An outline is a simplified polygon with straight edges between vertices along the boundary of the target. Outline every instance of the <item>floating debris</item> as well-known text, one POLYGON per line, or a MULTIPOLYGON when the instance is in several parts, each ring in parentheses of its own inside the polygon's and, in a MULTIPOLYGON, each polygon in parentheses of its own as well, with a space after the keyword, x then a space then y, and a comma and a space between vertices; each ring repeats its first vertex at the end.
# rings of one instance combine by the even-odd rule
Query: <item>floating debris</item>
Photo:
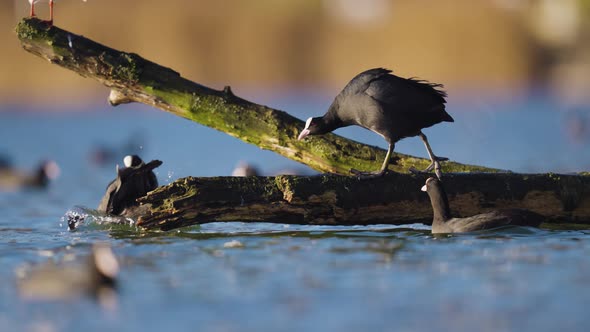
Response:
POLYGON ((223 247, 226 248, 241 248, 245 246, 241 243, 242 242, 235 240, 234 240, 224 243, 223 247))

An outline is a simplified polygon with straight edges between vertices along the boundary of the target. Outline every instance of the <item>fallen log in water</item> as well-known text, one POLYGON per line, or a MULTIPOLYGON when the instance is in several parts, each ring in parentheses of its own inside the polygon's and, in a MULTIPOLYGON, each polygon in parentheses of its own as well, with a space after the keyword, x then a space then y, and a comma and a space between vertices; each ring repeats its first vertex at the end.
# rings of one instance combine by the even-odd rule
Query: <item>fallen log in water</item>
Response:
MULTIPOLYGON (((267 177, 240 177, 184 178, 159 188, 140 199, 141 206, 138 225, 145 228, 166 230, 203 223, 219 221, 231 221, 274 222, 292 224, 328 225, 406 224, 419 222, 429 224, 432 217, 432 211, 427 194, 419 190, 427 178, 423 175, 391 174, 382 178, 360 181, 356 178, 331 175, 324 175, 312 177, 287 176, 267 177)), ((507 173, 485 174, 471 173, 467 174, 447 174, 443 180, 454 216, 467 216, 495 209, 506 208, 526 208, 546 216, 548 222, 590 223, 590 174, 570 175, 544 174, 534 175, 507 173)))
MULTIPOLYGON (((33 18, 26 18, 19 23, 16 30, 22 46, 26 51, 86 77, 93 78, 111 89, 109 101, 112 105, 140 102, 205 125, 265 149, 270 150, 322 172, 347 174, 351 168, 366 170, 379 169, 386 151, 332 134, 312 137, 304 141, 297 141, 297 133, 305 126, 302 121, 284 112, 250 102, 234 95, 229 87, 218 91, 190 81, 173 70, 147 60, 136 54, 119 51, 33 18)), ((231 178, 185 178, 159 188, 140 199, 141 206, 133 211, 142 227, 168 229, 214 221, 266 221, 286 223, 341 225, 386 223, 395 224, 430 221, 431 210, 427 195, 419 191, 425 180, 424 175, 393 174, 364 182, 352 177, 329 176, 301 177, 290 176, 231 178)), ((590 191, 589 174, 571 175, 528 175, 507 173, 489 174, 447 174, 445 181, 452 209, 457 216, 469 215, 495 208, 522 207, 544 214, 550 221, 590 223, 590 191)), ((410 166, 425 168, 430 160, 395 153, 393 159, 398 162, 389 169, 406 174, 410 166)), ((443 166, 444 172, 496 172, 500 170, 446 161, 443 166)))

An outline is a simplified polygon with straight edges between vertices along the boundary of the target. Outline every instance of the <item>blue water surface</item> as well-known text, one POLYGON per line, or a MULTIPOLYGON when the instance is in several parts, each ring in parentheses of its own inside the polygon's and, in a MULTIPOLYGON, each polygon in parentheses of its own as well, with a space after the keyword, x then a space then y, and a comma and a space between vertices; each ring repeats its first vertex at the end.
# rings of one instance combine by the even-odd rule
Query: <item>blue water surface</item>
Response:
MULTIPOLYGON (((17 167, 31 171, 42 158, 53 158, 61 167, 61 176, 45 191, 0 192, 0 331, 93 331, 114 330, 137 331, 431 331, 584 331, 590 328, 587 310, 590 300, 590 231, 521 228, 473 234, 433 237, 425 225, 336 227, 249 223, 214 223, 177 231, 152 233, 129 228, 88 225, 71 232, 61 217, 76 206, 96 207, 128 144, 146 160, 159 159, 165 162, 157 171, 161 185, 184 176, 229 175, 240 159, 256 165, 264 174, 273 174, 285 169, 314 174, 304 166, 189 121, 143 106, 132 105, 113 108, 100 106, 84 112, 44 113, 20 107, 7 107, 0 114, 0 155, 9 156, 17 167), (82 260, 89 254, 93 242, 110 242, 121 266, 115 307, 105 307, 89 296, 63 300, 40 301, 21 298, 17 285, 19 270, 51 261, 82 260), (98 145, 110 147, 118 157, 100 166, 90 162, 91 151, 98 145), (243 247, 226 248, 231 241, 239 241, 243 247)), ((464 163, 478 164, 521 172, 569 172, 590 170, 590 155, 585 134, 572 138, 568 131, 570 118, 549 101, 473 107, 450 104, 449 111, 456 120, 426 130, 436 153, 464 163)), ((288 99, 270 100, 265 103, 304 118, 322 113, 329 103, 329 97, 305 103, 288 99)), ((382 138, 359 128, 345 128, 337 133, 385 148, 382 138)), ((411 138, 398 143, 397 151, 422 156, 427 155, 419 139, 411 138)))

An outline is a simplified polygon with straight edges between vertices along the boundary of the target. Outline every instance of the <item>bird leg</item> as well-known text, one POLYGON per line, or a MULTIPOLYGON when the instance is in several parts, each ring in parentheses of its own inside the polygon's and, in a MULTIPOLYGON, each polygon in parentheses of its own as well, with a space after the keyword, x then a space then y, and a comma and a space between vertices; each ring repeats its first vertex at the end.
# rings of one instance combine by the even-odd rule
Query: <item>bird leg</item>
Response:
POLYGON ((359 179, 367 179, 379 177, 383 175, 387 172, 387 168, 389 164, 391 155, 394 149, 395 145, 393 144, 389 144, 389 147, 385 158, 381 168, 380 170, 372 172, 363 172, 355 169, 351 169, 350 172, 359 177, 359 179))
POLYGON ((52 25, 53 23, 53 12, 54 0, 49 0, 49 4, 50 18, 48 22, 49 25, 52 25))
POLYGON ((30 11, 30 15, 31 17, 35 17, 36 15, 35 16, 34 6, 35 2, 34 1, 30 3, 31 5, 30 11))
POLYGON ((441 167, 439 161, 445 161, 449 159, 445 157, 437 157, 433 152, 429 144, 427 137, 421 132, 418 134, 424 143, 428 153, 431 163, 427 168, 422 171, 417 170, 413 167, 410 168, 410 172, 415 173, 425 173, 429 172, 434 169, 436 175, 439 181, 442 177, 441 167))

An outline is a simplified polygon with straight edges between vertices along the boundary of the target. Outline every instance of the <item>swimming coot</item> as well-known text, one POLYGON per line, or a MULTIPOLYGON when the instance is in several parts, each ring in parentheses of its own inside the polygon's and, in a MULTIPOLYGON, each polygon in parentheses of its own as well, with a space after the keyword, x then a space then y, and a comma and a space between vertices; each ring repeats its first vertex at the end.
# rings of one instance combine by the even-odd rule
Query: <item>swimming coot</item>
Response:
POLYGON ((116 257, 108 244, 98 243, 93 245, 91 254, 86 260, 68 264, 64 263, 56 264, 53 260, 48 263, 29 268, 24 268, 20 271, 17 283, 20 295, 25 299, 40 300, 62 300, 86 295, 96 297, 100 301, 109 299, 104 297, 114 296, 117 282, 117 276, 119 272, 119 264, 116 257))
POLYGON ((3 170, 8 169, 12 167, 12 163, 10 159, 6 156, 0 154, 0 170, 3 170))
POLYGON ((132 155, 124 157, 124 163, 126 167, 122 169, 117 168, 117 177, 108 184, 106 192, 101 201, 98 207, 98 211, 110 214, 119 215, 129 208, 138 205, 136 199, 145 196, 148 192, 157 188, 158 184, 156 176, 152 171, 163 163, 158 160, 153 160, 146 164, 136 155, 132 155))
POLYGON ((261 174, 260 173, 256 167, 251 164, 244 161, 239 161, 238 163, 232 172, 231 176, 245 177, 248 176, 258 176, 261 174))
POLYGON ((27 173, 15 168, 8 164, 4 166, 0 167, 0 191, 12 191, 24 189, 43 189, 47 187, 50 181, 58 177, 60 173, 60 169, 56 162, 49 160, 41 162, 37 169, 31 173, 27 173))
POLYGON ((433 211, 432 233, 456 233, 477 231, 511 225, 518 226, 529 226, 538 227, 542 222, 544 217, 531 211, 522 209, 512 209, 496 210, 464 218, 452 218, 446 194, 442 185, 438 179, 432 177, 427 179, 425 184, 420 190, 427 192, 430 198, 433 211))
POLYGON ((420 136, 426 147, 431 163, 425 172, 431 171, 434 167, 437 177, 441 177, 439 161, 448 159, 435 156, 422 129, 444 121, 453 123, 453 119, 445 110, 446 94, 442 89, 442 85, 411 78, 403 78, 393 75, 390 70, 379 68, 374 68, 361 73, 352 79, 336 97, 324 117, 315 117, 307 119, 305 127, 298 136, 299 141, 309 135, 318 135, 327 133, 339 128, 353 125, 357 125, 370 130, 384 137, 389 146, 383 165, 379 171, 369 173, 350 170, 356 174, 365 177, 379 176, 385 173, 396 142, 406 137, 420 136))

